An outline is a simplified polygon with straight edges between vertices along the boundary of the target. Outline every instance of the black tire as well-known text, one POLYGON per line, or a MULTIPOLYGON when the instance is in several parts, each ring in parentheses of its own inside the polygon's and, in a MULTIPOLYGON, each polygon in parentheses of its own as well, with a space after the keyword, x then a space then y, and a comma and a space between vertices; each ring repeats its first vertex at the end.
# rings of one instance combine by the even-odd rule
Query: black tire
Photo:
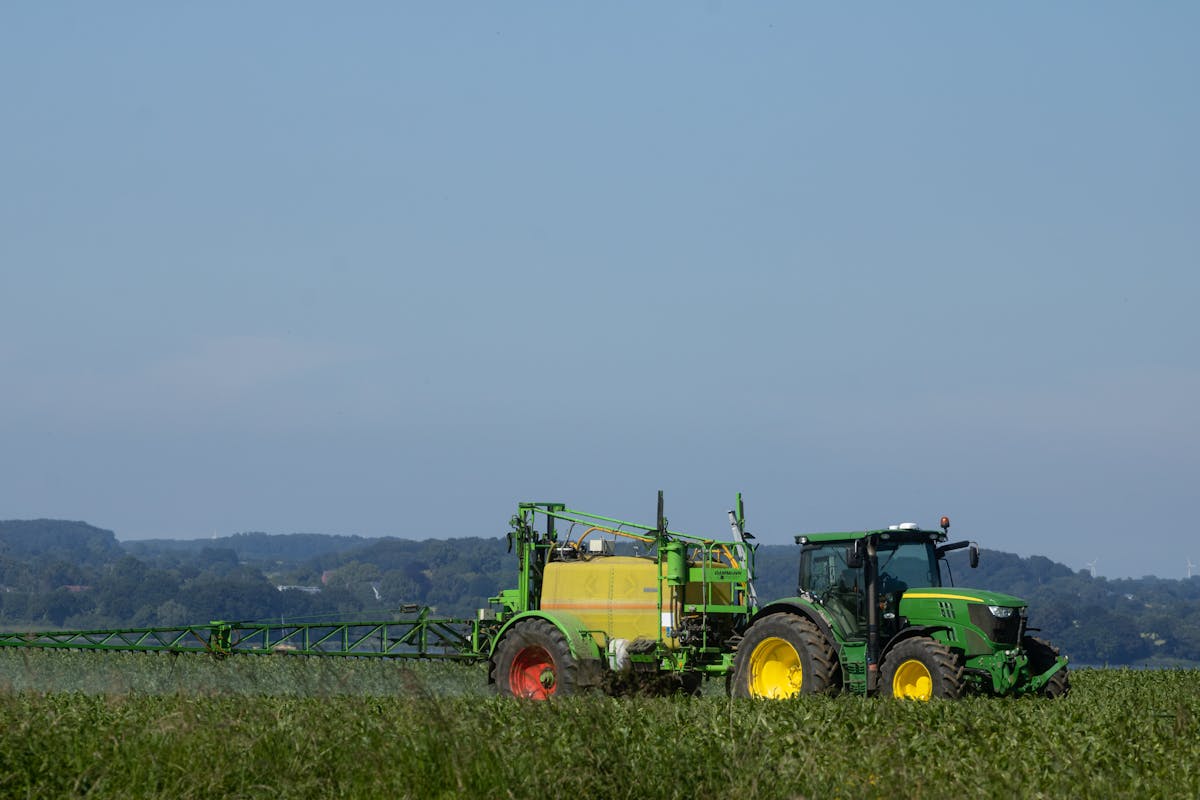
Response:
MULTIPOLYGON (((1049 642, 1038 637, 1025 636, 1022 641, 1022 645, 1029 659, 1029 667, 1031 675, 1035 676, 1043 673, 1054 665, 1060 653, 1059 649, 1055 647, 1049 642)), ((1070 690, 1068 667, 1064 664, 1039 691, 1039 695, 1050 699, 1054 699, 1066 696, 1070 690)))
POLYGON ((927 701, 933 699, 956 699, 961 696, 963 685, 963 667, 961 659, 949 648, 926 636, 917 636, 901 642, 888 652, 882 664, 880 694, 898 698, 927 701))
POLYGON ((785 699, 802 694, 808 695, 830 692, 840 687, 840 674, 833 646, 812 622, 798 613, 778 612, 761 618, 752 624, 737 647, 729 691, 732 697, 748 697, 760 699, 785 699))
POLYGON ((506 633, 496 648, 492 662, 491 677, 497 692, 502 695, 540 700, 575 694, 579 689, 579 664, 572 655, 566 638, 560 630, 548 621, 540 619, 532 619, 516 624, 506 633))

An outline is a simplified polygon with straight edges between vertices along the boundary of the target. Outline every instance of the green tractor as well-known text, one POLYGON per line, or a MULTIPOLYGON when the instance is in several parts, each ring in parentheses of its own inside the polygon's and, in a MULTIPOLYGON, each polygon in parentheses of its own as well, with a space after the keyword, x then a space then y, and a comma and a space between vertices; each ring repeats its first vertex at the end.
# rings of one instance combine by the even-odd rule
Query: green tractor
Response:
POLYGON ((952 699, 967 693, 1002 695, 1039 694, 1053 699, 1070 691, 1066 657, 1027 627, 1027 604, 1016 597, 989 591, 952 587, 945 557, 951 551, 968 548, 971 568, 978 565, 978 546, 966 541, 947 544, 949 519, 943 516, 940 530, 924 530, 912 522, 877 530, 799 535, 795 541, 801 545, 798 596, 774 601, 756 611, 737 647, 730 684, 733 696, 780 699, 841 690, 919 700, 952 699))

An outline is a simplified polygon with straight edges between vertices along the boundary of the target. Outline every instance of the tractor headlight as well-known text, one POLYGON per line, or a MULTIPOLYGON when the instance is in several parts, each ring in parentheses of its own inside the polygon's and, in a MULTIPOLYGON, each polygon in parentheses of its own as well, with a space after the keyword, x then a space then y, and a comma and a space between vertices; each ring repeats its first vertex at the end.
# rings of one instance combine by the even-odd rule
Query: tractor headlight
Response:
POLYGON ((989 605, 988 608, 993 616, 1000 619, 1006 619, 1012 616, 1014 610, 1012 607, 1008 607, 989 605))

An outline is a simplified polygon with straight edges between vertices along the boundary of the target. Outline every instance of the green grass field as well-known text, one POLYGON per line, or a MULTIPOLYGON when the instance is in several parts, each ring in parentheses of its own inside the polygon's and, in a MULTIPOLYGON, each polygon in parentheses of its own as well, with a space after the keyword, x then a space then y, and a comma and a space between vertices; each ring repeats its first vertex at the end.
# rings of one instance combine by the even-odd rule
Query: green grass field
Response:
POLYGON ((599 695, 538 704, 499 699, 486 693, 483 668, 438 664, 280 657, 240 657, 219 661, 203 657, 19 651, 0 652, 0 797, 363 797, 816 798, 1073 797, 1200 797, 1200 671, 1083 670, 1073 675, 1073 693, 1062 701, 970 699, 952 703, 908 704, 850 697, 814 698, 785 703, 731 702, 715 692, 698 699, 611 698, 599 695))

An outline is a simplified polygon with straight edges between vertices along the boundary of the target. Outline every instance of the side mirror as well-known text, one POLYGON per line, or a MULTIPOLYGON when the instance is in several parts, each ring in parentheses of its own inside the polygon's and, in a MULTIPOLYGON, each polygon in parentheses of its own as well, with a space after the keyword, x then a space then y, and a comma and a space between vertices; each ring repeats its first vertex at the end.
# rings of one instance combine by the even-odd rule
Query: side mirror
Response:
POLYGON ((979 547, 976 543, 972 542, 969 547, 969 564, 972 569, 977 568, 980 560, 980 551, 979 547))
POLYGON ((857 569, 863 567, 862 540, 857 540, 847 547, 845 557, 846 567, 853 569, 857 569))

